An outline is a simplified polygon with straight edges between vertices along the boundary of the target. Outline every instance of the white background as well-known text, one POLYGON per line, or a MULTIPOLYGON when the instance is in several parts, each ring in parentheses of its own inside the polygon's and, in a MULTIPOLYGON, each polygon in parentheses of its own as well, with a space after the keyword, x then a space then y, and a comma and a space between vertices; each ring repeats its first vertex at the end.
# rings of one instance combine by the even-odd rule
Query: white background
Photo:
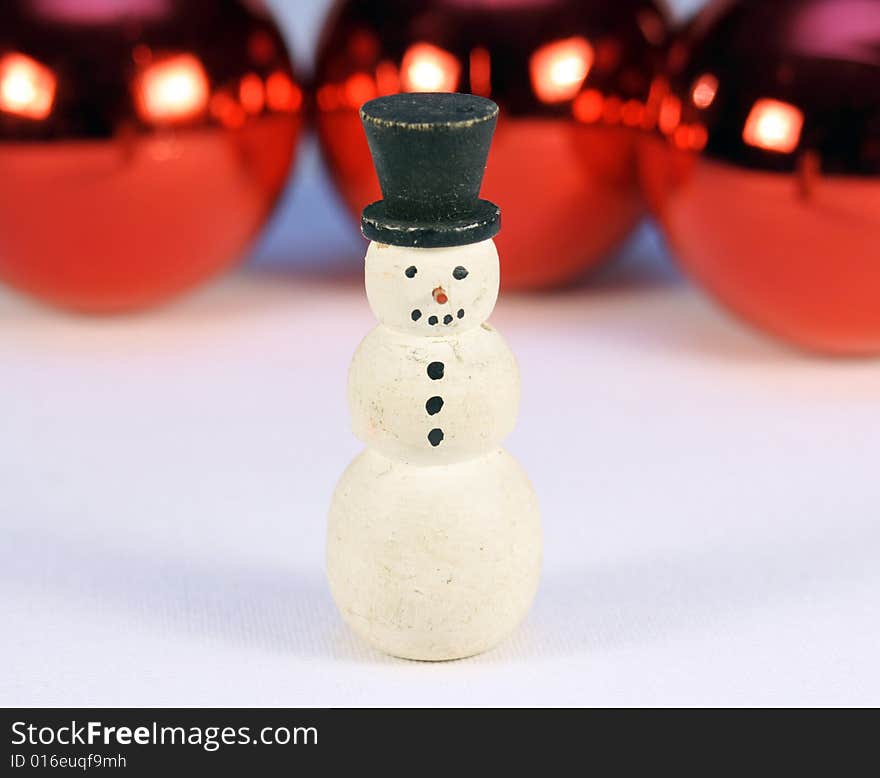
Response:
MULTIPOLYGON (((373 323, 358 278, 363 245, 333 200, 311 144, 306 145, 283 207, 249 266, 169 307, 143 315, 106 319, 67 316, 0 292, 0 704, 33 705, 781 705, 880 704, 880 362, 821 360, 796 353, 752 333, 719 312, 672 269, 654 233, 644 229, 597 281, 555 294, 504 297, 493 319, 519 356, 525 386, 521 421, 508 447, 526 465, 542 501, 546 533, 545 571, 536 606, 517 635, 494 652, 463 662, 433 665, 386 659, 360 644, 340 622, 322 573, 325 515, 335 480, 360 447, 349 432, 343 391, 350 354, 373 323)), ((315 32, 321 4, 276 3, 304 41, 315 32)))

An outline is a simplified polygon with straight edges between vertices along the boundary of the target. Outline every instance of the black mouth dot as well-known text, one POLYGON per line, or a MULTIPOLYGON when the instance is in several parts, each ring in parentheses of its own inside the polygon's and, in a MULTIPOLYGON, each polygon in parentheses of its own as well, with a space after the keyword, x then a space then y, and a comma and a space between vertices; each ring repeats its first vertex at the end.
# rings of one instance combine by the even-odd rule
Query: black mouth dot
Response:
POLYGON ((465 313, 463 309, 459 309, 457 313, 457 317, 460 319, 462 319, 464 317, 465 313))
POLYGON ((435 428, 430 431, 428 435, 428 439, 433 447, 437 447, 441 443, 444 438, 444 434, 442 430, 438 428, 435 428))
POLYGON ((414 266, 409 266, 405 271, 405 275, 409 278, 414 278, 417 273, 417 268, 414 266))
POLYGON ((417 321, 421 318, 422 314, 420 310, 416 309, 411 312, 411 317, 413 321, 417 321))
POLYGON ((440 412, 444 404, 443 398, 439 396, 435 396, 428 399, 425 406, 426 410, 429 415, 435 415, 440 412))
POLYGON ((428 321, 429 325, 435 325, 439 322, 437 316, 429 316, 428 321))
POLYGON ((448 325, 449 324, 453 321, 453 316, 449 314, 448 314, 444 316, 444 324, 448 325))
POLYGON ((439 380, 444 377, 445 365, 441 362, 431 362, 427 368, 427 375, 433 380, 439 380))

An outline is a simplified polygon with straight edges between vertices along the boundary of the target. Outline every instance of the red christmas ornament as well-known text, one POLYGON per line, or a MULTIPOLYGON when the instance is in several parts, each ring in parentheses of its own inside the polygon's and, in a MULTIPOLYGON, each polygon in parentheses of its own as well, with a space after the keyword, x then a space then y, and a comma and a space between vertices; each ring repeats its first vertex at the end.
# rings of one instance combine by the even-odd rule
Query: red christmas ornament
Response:
POLYGON ((661 104, 658 133, 643 145, 641 157, 645 189, 673 248, 686 269, 724 304, 749 321, 789 341, 811 349, 842 354, 880 353, 880 0, 750 0, 732 3, 725 0, 709 5, 670 53, 671 89, 661 104))
POLYGON ((278 30, 255 2, 193 3, 180 0, 8 0, 0 11, 0 277, 23 291, 62 306, 89 311, 112 311, 135 308, 158 302, 207 278, 236 260, 264 222, 285 181, 300 131, 302 95, 278 30))
POLYGON ((667 31, 666 13, 652 0, 349 0, 337 4, 325 29, 317 60, 318 129, 325 157, 344 200, 354 214, 382 197, 358 116, 358 107, 369 98, 401 91, 462 91, 490 97, 500 105, 501 112, 484 182, 483 196, 499 204, 505 217, 498 241, 504 266, 503 283, 508 288, 542 287, 564 281, 599 263, 630 231, 644 212, 638 187, 636 140, 639 129, 650 122, 650 80, 667 31))

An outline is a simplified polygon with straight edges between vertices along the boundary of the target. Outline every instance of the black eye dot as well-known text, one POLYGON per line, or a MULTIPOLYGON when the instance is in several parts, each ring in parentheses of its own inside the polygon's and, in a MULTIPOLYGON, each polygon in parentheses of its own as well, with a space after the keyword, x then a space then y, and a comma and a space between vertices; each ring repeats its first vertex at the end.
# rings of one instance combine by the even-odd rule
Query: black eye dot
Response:
POLYGON ((457 266, 453 271, 453 277, 457 280, 462 280, 468 276, 468 270, 461 266, 457 266))
POLYGON ((411 317, 413 321, 417 321, 421 318, 422 314, 420 310, 416 309, 411 312, 411 317))
POLYGON ((417 273, 417 268, 414 266, 409 266, 405 271, 405 275, 409 278, 414 278, 417 273))
POLYGON ((439 322, 437 316, 430 316, 427 322, 431 325, 435 325, 439 322))
POLYGON ((459 309, 457 313, 457 317, 460 319, 462 319, 464 317, 465 313, 463 309, 459 309))

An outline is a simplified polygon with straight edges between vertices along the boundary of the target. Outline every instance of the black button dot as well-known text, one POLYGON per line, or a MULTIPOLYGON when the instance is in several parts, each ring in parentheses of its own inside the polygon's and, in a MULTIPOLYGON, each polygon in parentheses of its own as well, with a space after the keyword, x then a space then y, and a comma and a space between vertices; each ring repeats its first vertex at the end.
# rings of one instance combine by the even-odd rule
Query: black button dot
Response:
POLYGON ((439 396, 435 396, 428 399, 425 406, 426 410, 429 415, 434 415, 440 412, 444 404, 443 398, 439 396))
POLYGON ((464 317, 465 313, 463 309, 459 309, 457 313, 457 317, 460 319, 462 319, 464 317))
POLYGON ((461 266, 457 266, 453 271, 453 277, 458 280, 462 280, 468 276, 468 270, 461 266))
POLYGON ((437 447, 441 443, 444 438, 444 434, 442 430, 438 428, 435 428, 430 431, 428 435, 428 439, 433 447, 437 447))
POLYGON ((427 375, 433 380, 438 380, 443 379, 445 367, 443 362, 431 362, 427 368, 427 375))
POLYGON ((416 309, 411 312, 411 317, 413 321, 417 321, 421 318, 422 314, 420 310, 416 309))
POLYGON ((405 275, 409 278, 414 278, 417 273, 417 268, 414 266, 409 266, 405 271, 405 275))
POLYGON ((444 316, 444 324, 448 325, 449 324, 453 321, 453 316, 450 314, 448 314, 444 316))
POLYGON ((437 316, 436 316, 431 315, 428 319, 428 323, 433 326, 437 324, 438 320, 437 316))

